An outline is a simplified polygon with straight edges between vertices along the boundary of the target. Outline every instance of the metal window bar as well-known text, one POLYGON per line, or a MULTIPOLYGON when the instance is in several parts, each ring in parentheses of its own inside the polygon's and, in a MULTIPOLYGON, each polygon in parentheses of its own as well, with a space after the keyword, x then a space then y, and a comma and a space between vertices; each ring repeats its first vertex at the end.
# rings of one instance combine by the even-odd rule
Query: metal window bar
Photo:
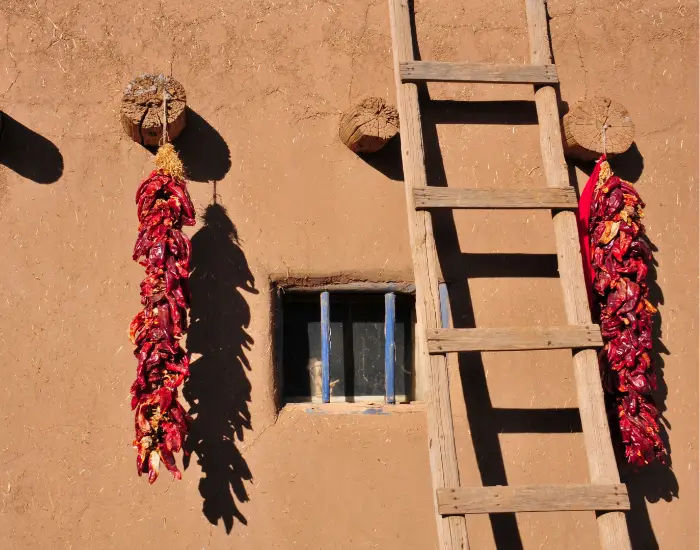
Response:
POLYGON ((321 322, 322 370, 322 403, 330 403, 330 315, 329 292, 325 291, 320 294, 321 322))
POLYGON ((395 386, 394 388, 396 358, 395 353, 395 300, 396 296, 393 292, 385 293, 385 324, 384 328, 385 342, 385 402, 388 404, 395 404, 395 386))
MULTIPOLYGON (((394 292, 386 292, 385 297, 385 319, 384 324, 385 346, 385 403, 390 404, 395 404, 395 368, 396 360, 395 337, 395 308, 396 296, 394 292)), ((328 291, 322 291, 320 295, 321 325, 322 385, 322 403, 330 403, 330 356, 331 342, 330 319, 330 300, 328 291)))

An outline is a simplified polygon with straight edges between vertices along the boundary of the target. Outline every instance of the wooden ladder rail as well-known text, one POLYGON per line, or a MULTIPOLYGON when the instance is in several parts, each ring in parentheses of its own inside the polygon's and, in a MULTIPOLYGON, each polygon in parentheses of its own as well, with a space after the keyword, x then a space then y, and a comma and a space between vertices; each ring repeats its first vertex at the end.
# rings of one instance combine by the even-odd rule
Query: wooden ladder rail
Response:
POLYGON ((415 61, 408 0, 389 0, 398 107, 402 126, 401 140, 412 251, 416 281, 419 361, 427 366, 430 385, 428 392, 428 428, 431 470, 435 495, 439 548, 469 548, 463 513, 484 513, 500 511, 595 510, 614 510, 598 516, 601 545, 607 550, 631 548, 623 511, 629 507, 626 490, 620 483, 608 428, 595 350, 587 349, 574 352, 574 367, 581 418, 592 486, 558 486, 460 488, 455 447, 445 353, 470 349, 504 349, 535 349, 599 345, 591 319, 583 275, 575 214, 570 211, 553 212, 559 269, 563 287, 568 327, 553 327, 544 331, 520 331, 516 329, 440 331, 439 270, 430 214, 423 208, 440 207, 460 208, 479 207, 512 208, 571 208, 569 179, 562 146, 555 84, 557 80, 549 46, 545 0, 526 0, 532 67, 485 67, 481 64, 441 64, 415 61), (416 80, 479 82, 532 82, 535 86, 535 99, 540 127, 540 144, 548 192, 525 190, 506 192, 495 190, 490 196, 481 192, 447 190, 435 192, 427 188, 416 80))
MULTIPOLYGON (((454 435, 446 355, 429 355, 425 329, 435 329, 441 326, 440 300, 438 287, 440 275, 430 211, 416 209, 413 192, 414 188, 427 186, 425 162, 417 85, 413 83, 402 83, 399 66, 402 61, 415 61, 408 0, 389 0, 391 28, 397 95, 397 103, 401 125, 400 136, 410 237, 416 289, 416 312, 417 322, 416 339, 419 362, 427 366, 428 383, 427 396, 427 417, 430 461, 433 489, 441 487, 460 487, 460 482, 454 435)), ((464 515, 443 516, 438 509, 437 492, 433 490, 433 495, 438 535, 438 549, 443 550, 469 549, 464 515)))
MULTIPOLYGON (((595 484, 616 484, 620 482, 607 419, 596 351, 591 348, 574 352, 573 358, 579 408, 591 482, 595 484)), ((566 316, 570 325, 587 325, 591 323, 591 316, 584 278, 576 216, 568 210, 553 213, 553 219, 559 270, 563 290, 566 316)), ((547 187, 570 187, 568 169, 564 158, 556 90, 552 85, 535 86, 535 99, 540 131, 540 147, 547 187)), ((525 0, 529 35, 531 63, 548 64, 552 63, 545 0, 525 0)), ((624 512, 616 511, 599 514, 597 520, 602 547, 606 550, 623 550, 631 548, 624 512)))

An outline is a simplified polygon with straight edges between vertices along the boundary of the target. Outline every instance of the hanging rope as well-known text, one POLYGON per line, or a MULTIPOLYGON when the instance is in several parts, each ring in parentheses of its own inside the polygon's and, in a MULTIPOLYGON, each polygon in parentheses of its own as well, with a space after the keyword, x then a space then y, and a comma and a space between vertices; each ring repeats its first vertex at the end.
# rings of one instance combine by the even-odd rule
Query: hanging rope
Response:
POLYGON ((163 89, 163 130, 162 137, 161 142, 162 140, 161 146, 168 142, 167 121, 167 101, 169 97, 167 90, 163 89))
POLYGON ((603 124, 602 129, 602 141, 603 155, 607 155, 606 142, 606 131, 609 126, 607 124, 603 124))

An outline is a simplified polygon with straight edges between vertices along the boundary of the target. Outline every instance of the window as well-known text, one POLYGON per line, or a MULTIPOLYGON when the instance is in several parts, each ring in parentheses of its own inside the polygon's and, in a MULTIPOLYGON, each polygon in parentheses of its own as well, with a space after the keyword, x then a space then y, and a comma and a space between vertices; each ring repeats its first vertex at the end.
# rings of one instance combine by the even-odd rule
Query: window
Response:
POLYGON ((323 289, 284 290, 281 295, 279 316, 282 322, 278 327, 278 345, 277 356, 280 361, 284 400, 288 402, 384 401, 391 403, 411 400, 412 390, 413 354, 413 318, 414 298, 409 292, 376 291, 377 285, 371 285, 373 291, 358 291, 353 285, 353 292, 349 292, 346 285, 338 285, 338 289, 323 289))

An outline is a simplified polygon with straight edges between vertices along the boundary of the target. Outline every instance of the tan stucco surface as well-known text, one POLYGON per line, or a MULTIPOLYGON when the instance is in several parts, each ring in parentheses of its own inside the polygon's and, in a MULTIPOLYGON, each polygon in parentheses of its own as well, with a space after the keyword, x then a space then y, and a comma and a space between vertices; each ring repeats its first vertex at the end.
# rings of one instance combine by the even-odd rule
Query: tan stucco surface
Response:
MULTIPOLYGON (((3 267, 0 271, 0 545, 4 548, 74 548, 427 549, 436 546, 424 409, 382 415, 311 414, 296 406, 276 411, 270 278, 307 275, 383 281, 412 279, 402 182, 397 179, 397 147, 368 162, 349 152, 336 138, 340 113, 365 93, 395 101, 387 2, 381 1, 132 1, 59 0, 54 2, 4 0, 0 5, 0 108, 16 122, 11 154, 0 153, 0 231, 3 267), (189 396, 200 404, 199 449, 178 483, 165 472, 153 487, 136 475, 128 392, 136 368, 126 329, 137 308, 141 268, 130 260, 137 224, 132 195, 152 167, 152 154, 125 137, 118 120, 119 99, 128 80, 144 72, 169 72, 185 86, 192 111, 181 146, 193 180, 188 187, 200 214, 212 202, 213 184, 240 237, 239 246, 212 238, 200 222, 192 230, 201 273, 215 276, 194 295, 202 312, 213 312, 199 328, 189 396)), ((636 549, 685 550, 698 548, 698 3, 664 0, 625 2, 552 0, 549 5, 552 40, 564 102, 602 93, 624 103, 636 125, 636 149, 612 167, 636 182, 645 200, 647 231, 656 248, 660 330, 656 343, 664 371, 661 391, 673 469, 623 473, 632 497, 631 529, 636 549)), ((571 363, 567 352, 488 354, 450 364, 460 469, 464 484, 586 483, 587 470, 581 433, 568 433, 576 415, 507 410, 576 407, 571 363)), ((551 272, 554 242, 548 213, 459 212, 438 229, 458 237, 444 253, 450 267, 454 322, 493 326, 564 323, 559 283, 551 272), (540 255, 523 262, 487 256, 493 253, 540 255)), ((429 88, 432 99, 480 102, 467 104, 435 103, 425 111, 429 175, 452 186, 504 186, 543 185, 531 88, 442 85, 429 88), (519 99, 515 107, 489 101, 519 99)), ((525 63, 528 55, 524 2, 420 1, 415 8, 419 43, 423 59, 525 63)), ((497 520, 473 516, 468 522, 472 547, 590 549, 597 545, 596 521, 591 513, 556 513, 497 520)), ((588 175, 575 168, 580 185, 588 175)))

